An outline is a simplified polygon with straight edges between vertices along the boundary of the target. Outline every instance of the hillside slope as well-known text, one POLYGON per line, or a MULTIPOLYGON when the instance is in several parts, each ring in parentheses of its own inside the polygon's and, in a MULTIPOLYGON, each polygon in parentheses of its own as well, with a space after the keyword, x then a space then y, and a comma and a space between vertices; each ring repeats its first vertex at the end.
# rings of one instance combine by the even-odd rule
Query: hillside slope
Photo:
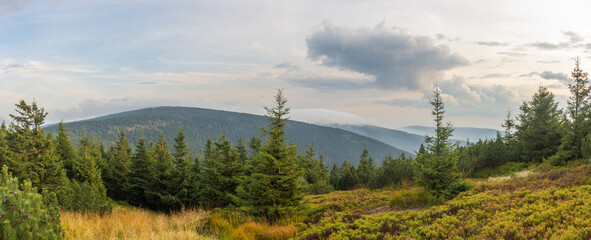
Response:
POLYGON ((369 125, 346 125, 333 124, 325 126, 337 128, 375 139, 408 152, 413 153, 419 150, 420 145, 424 143, 425 137, 424 135, 419 135, 410 133, 403 131, 385 128, 369 125))
MULTIPOLYGON (((108 145, 119 138, 120 130, 124 130, 132 143, 136 143, 142 132, 147 140, 156 140, 161 135, 168 141, 171 148, 178 130, 182 126, 187 137, 187 142, 192 154, 200 154, 204 147, 207 137, 217 140, 219 135, 223 134, 236 144, 240 136, 245 140, 249 140, 253 137, 261 135, 260 127, 266 127, 267 123, 265 116, 206 109, 183 107, 156 107, 114 114, 88 120, 65 123, 72 141, 76 143, 85 133, 90 137, 94 137, 108 145)), ((305 151, 307 144, 315 147, 318 154, 324 155, 327 164, 340 163, 346 159, 356 164, 365 145, 378 164, 386 156, 390 154, 396 156, 405 152, 399 149, 374 139, 339 129, 325 127, 294 121, 289 121, 286 130, 288 143, 291 142, 297 145, 300 152, 305 151)), ((57 134, 57 126, 47 126, 45 131, 57 134)))

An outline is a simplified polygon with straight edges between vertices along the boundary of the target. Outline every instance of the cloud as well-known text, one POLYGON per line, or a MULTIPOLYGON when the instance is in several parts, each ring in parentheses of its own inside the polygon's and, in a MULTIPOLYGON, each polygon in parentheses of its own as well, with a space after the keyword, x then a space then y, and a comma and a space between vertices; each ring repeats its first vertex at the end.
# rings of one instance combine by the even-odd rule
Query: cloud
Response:
POLYGON ((388 28, 382 23, 373 28, 363 28, 355 29, 344 27, 337 27, 325 22, 322 30, 316 32, 307 38, 308 58, 312 60, 320 60, 324 66, 346 69, 373 76, 376 80, 366 86, 387 89, 397 89, 404 88, 412 90, 429 89, 434 81, 442 79, 444 71, 469 64, 467 60, 457 53, 452 53, 447 45, 436 45, 430 37, 410 35, 396 28, 388 28))
POLYGON ((14 14, 25 10, 33 5, 33 0, 0 0, 0 16, 3 15, 14 14))
POLYGON ((585 39, 578 34, 574 32, 570 31, 562 31, 563 34, 569 37, 569 43, 574 44, 581 42, 585 39))
POLYGON ((534 47, 540 50, 550 50, 565 49, 579 47, 583 47, 587 45, 583 45, 579 43, 583 41, 585 39, 578 34, 574 32, 570 31, 562 31, 562 32, 568 39, 568 41, 564 42, 555 43, 545 42, 537 42, 528 44, 525 46, 534 47))
POLYGON ((558 60, 544 61, 540 60, 536 62, 538 63, 547 64, 559 63, 562 62, 558 60))
POLYGON ((568 74, 557 72, 548 71, 545 71, 541 72, 531 72, 527 74, 523 74, 518 77, 527 77, 538 76, 546 80, 557 80, 566 83, 570 83, 571 80, 568 74))
POLYGON ((476 44, 481 45, 495 47, 502 46, 506 46, 510 44, 503 42, 476 42, 476 44))
POLYGON ((504 55, 512 57, 522 57, 528 55, 524 53, 514 52, 499 52, 496 54, 504 55))
POLYGON ((511 74, 503 74, 497 73, 493 73, 491 74, 487 74, 483 76, 478 77, 482 79, 497 78, 504 78, 511 77, 511 74))
POLYGON ((140 85, 148 85, 157 84, 157 82, 153 81, 145 81, 143 82, 139 82, 140 85))
POLYGON ((302 69, 298 66, 294 64, 287 62, 283 62, 285 63, 278 64, 273 67, 273 68, 280 69, 286 69, 288 71, 298 71, 302 69))

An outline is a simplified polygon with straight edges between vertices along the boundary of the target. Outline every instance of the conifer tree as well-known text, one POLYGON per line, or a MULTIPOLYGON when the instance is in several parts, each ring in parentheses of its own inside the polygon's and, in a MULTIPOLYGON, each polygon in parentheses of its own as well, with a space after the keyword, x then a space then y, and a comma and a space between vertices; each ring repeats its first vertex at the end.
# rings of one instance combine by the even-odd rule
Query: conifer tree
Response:
POLYGON ((558 103, 554 101, 554 96, 545 86, 540 86, 537 93, 534 94, 531 101, 525 102, 520 106, 519 123, 517 127, 516 137, 519 145, 522 160, 527 161, 538 162, 555 154, 558 150, 558 148, 561 143, 561 113, 558 109, 558 103))
POLYGON ((444 113, 445 113, 441 90, 437 86, 433 92, 434 96, 433 99, 428 99, 433 108, 432 113, 436 125, 434 137, 426 136, 425 141, 427 144, 426 149, 426 153, 417 155, 418 168, 416 172, 418 183, 430 191, 435 196, 439 198, 448 199, 452 198, 460 192, 465 190, 469 187, 462 179, 457 167, 458 157, 454 145, 448 140, 452 136, 453 130, 451 123, 444 123, 444 113))
POLYGON ((52 141, 46 137, 45 133, 41 126, 44 122, 47 113, 43 108, 39 108, 34 100, 30 106, 24 100, 20 100, 15 106, 16 115, 10 114, 13 121, 7 137, 10 151, 12 152, 12 159, 10 168, 16 176, 22 179, 29 179, 34 187, 37 187, 55 192, 62 191, 67 183, 66 171, 63 168, 63 164, 59 157, 55 152, 54 148, 51 143, 52 141))
POLYGON ((369 181, 375 172, 375 164, 373 159, 369 153, 369 151, 364 146, 364 150, 360 156, 360 160, 357 169, 357 175, 359 183, 359 184, 366 185, 369 181))
POLYGON ((590 129, 589 119, 591 116, 589 99, 591 90, 588 85, 588 72, 583 72, 580 66, 580 60, 577 56, 575 60, 575 67, 571 74, 574 80, 574 84, 569 84, 569 88, 571 95, 568 101, 567 112, 570 121, 567 121, 567 126, 568 130, 563 139, 562 143, 561 150, 570 152, 570 155, 574 158, 581 158, 581 151, 582 139, 589 133, 590 129))
POLYGON ((76 153, 72 143, 69 138, 67 134, 67 130, 62 120, 59 125, 58 135, 56 141, 56 152, 60 159, 63 163, 64 168, 66 171, 69 178, 73 178, 73 165, 76 158, 76 153))
POLYGON ((235 147, 232 146, 229 141, 224 135, 220 135, 219 140, 215 142, 209 159, 205 159, 203 173, 201 177, 202 188, 200 192, 201 202, 205 205, 213 207, 224 207, 230 205, 235 205, 236 201, 236 189, 239 185, 239 181, 244 172, 244 165, 241 161, 240 156, 235 147))
POLYGON ((508 109, 507 116, 504 121, 505 122, 501 125, 504 129, 505 127, 505 136, 504 138, 506 143, 509 143, 513 141, 514 139, 514 135, 513 130, 515 127, 515 122, 513 118, 511 116, 511 111, 509 110, 508 109))
POLYGON ((155 200, 154 207, 159 210, 164 210, 179 209, 181 205, 180 201, 175 196, 174 188, 175 182, 175 171, 172 157, 168 149, 168 144, 161 135, 158 140, 158 141, 151 150, 154 161, 154 181, 151 188, 153 193, 156 195, 151 197, 155 200))
POLYGON ((257 155, 253 157, 251 171, 251 175, 243 181, 238 191, 247 209, 252 211, 253 213, 272 217, 288 213, 300 205, 301 195, 299 181, 300 174, 295 163, 295 146, 286 144, 284 139, 285 135, 285 129, 288 118, 289 109, 286 105, 287 101, 281 89, 278 89, 275 99, 275 106, 271 107, 265 107, 267 119, 269 123, 268 128, 262 131, 267 135, 267 140, 257 155))
POLYGON ((339 180, 338 187, 337 189, 342 190, 349 190, 356 186, 359 182, 359 181, 355 167, 349 160, 345 160, 339 170, 341 175, 341 176, 339 180))
POLYGON ((174 146, 175 152, 173 153, 174 159, 173 159, 175 171, 174 175, 175 177, 174 184, 175 182, 175 197, 184 205, 190 205, 190 199, 191 183, 189 182, 191 177, 191 168, 192 162, 188 147, 185 138, 182 126, 178 132, 175 138, 175 142, 174 146))
POLYGON ((310 145, 306 151, 306 153, 304 156, 300 156, 300 167, 303 174, 304 179, 307 185, 304 188, 307 193, 312 194, 320 194, 327 193, 333 190, 329 183, 328 170, 326 164, 324 163, 323 156, 316 157, 316 153, 314 147, 310 145))
POLYGON ((7 166, 11 166, 13 165, 12 160, 12 154, 9 148, 7 140, 8 131, 4 122, 0 125, 0 165, 2 166, 6 165, 7 166))
POLYGON ((154 194, 149 193, 153 191, 152 184, 154 182, 153 161, 145 143, 145 140, 142 133, 142 137, 140 138, 134 154, 131 161, 130 170, 127 176, 127 180, 124 185, 124 189, 127 196, 127 201, 131 204, 136 206, 153 207, 154 194))
POLYGON ((125 132, 121 129, 120 140, 116 141, 108 159, 109 169, 109 173, 106 177, 105 180, 107 187, 109 196, 117 200, 126 200, 126 194, 124 190, 124 185, 127 181, 127 176, 130 171, 131 160, 132 156, 130 147, 125 132))

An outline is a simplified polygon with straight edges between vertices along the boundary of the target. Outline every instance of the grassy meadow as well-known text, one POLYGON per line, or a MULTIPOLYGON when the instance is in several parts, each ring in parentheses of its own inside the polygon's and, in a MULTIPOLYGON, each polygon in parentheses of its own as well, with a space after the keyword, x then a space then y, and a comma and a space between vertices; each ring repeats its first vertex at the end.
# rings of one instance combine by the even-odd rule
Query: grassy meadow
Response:
POLYGON ((452 200, 438 204, 436 199, 429 198, 423 189, 416 187, 401 187, 377 190, 359 189, 348 191, 336 191, 328 194, 305 196, 306 207, 300 215, 276 220, 271 223, 232 211, 185 210, 177 213, 165 214, 130 207, 116 206, 111 214, 104 215, 66 212, 62 212, 62 222, 68 239, 304 239, 308 240, 315 239, 590 239, 591 232, 591 165, 587 164, 559 168, 542 165, 526 170, 528 176, 511 173, 512 177, 497 179, 473 180, 475 187, 452 200))

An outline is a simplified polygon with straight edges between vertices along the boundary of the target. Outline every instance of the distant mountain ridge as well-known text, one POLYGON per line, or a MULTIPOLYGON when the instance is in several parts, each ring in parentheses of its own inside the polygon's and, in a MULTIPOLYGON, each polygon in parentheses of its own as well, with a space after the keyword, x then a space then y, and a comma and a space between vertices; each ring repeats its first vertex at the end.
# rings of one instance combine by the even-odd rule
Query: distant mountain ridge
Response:
MULTIPOLYGON (((121 130, 125 131, 130 141, 134 146, 143 132, 146 139, 156 141, 161 134, 172 148, 176 134, 182 125, 188 145, 192 154, 201 154, 205 144, 207 137, 217 141, 219 135, 223 134, 235 144, 240 137, 248 141, 253 137, 261 135, 260 128, 268 126, 265 116, 209 109, 186 107, 155 107, 117 113, 86 120, 65 123, 70 137, 75 144, 85 134, 104 143, 107 148, 114 140, 118 139, 121 130)), ((347 159, 356 164, 365 146, 378 164, 387 155, 396 156, 403 153, 409 153, 375 139, 340 129, 321 126, 289 120, 286 129, 287 141, 296 144, 299 152, 304 152, 307 144, 315 147, 317 154, 322 154, 327 164, 340 163, 347 159)), ((47 132, 56 134, 58 129, 57 125, 45 126, 47 132)))
POLYGON ((401 149, 407 152, 413 153, 419 150, 420 145, 424 142, 425 138, 423 135, 412 134, 404 131, 379 127, 371 125, 351 125, 331 124, 326 126, 332 127, 341 129, 355 133, 375 139, 390 145, 401 149))
MULTIPOLYGON (((496 129, 484 128, 462 127, 453 127, 454 129, 453 134, 451 138, 456 140, 465 141, 469 139, 472 142, 478 141, 480 139, 484 140, 485 139, 495 139, 498 132, 504 135, 504 132, 496 129)), ((418 126, 407 126, 400 129, 409 133, 420 135, 433 135, 436 127, 418 126)))

